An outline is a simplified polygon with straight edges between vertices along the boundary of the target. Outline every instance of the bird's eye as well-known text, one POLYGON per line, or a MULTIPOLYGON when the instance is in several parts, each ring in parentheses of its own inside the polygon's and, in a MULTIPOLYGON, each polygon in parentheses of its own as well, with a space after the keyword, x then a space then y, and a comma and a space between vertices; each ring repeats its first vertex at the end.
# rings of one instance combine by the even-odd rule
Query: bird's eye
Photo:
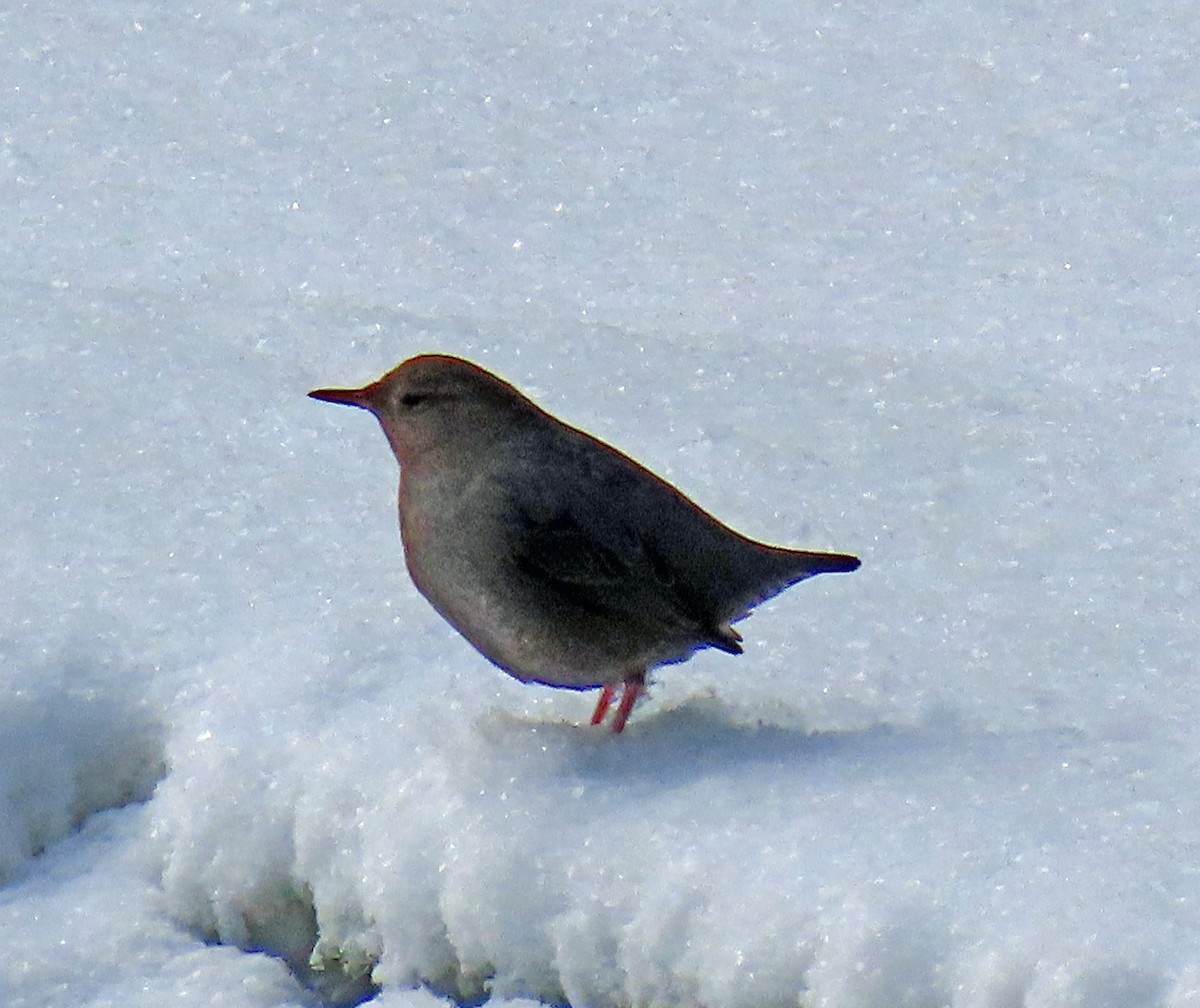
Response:
POLYGON ((403 407, 408 408, 414 408, 427 401, 429 397, 426 395, 410 392, 401 396, 400 402, 403 407))

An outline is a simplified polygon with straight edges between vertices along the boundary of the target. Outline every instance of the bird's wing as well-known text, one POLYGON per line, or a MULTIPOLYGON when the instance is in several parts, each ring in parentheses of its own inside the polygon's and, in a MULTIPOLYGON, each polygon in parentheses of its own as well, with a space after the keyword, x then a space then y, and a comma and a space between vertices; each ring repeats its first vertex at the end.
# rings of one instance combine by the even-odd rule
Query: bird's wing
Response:
POLYGON ((594 536, 589 535, 569 511, 560 510, 548 515, 535 515, 514 505, 513 515, 517 520, 512 527, 515 534, 511 539, 513 560, 519 568, 564 590, 588 591, 600 594, 631 579, 630 552, 615 545, 607 546, 594 536))
POLYGON ((530 508, 509 495, 506 512, 512 563, 564 602, 595 614, 634 621, 657 620, 701 642, 736 654, 741 652, 736 633, 719 627, 649 539, 622 520, 617 512, 580 506, 559 499, 553 507, 530 508))

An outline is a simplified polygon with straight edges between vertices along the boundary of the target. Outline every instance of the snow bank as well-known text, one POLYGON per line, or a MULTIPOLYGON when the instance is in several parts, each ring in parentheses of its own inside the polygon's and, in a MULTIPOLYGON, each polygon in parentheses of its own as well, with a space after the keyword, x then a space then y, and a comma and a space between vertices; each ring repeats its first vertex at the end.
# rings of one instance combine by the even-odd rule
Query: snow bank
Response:
MULTIPOLYGON (((158 830, 168 841, 166 891, 174 914, 226 941, 261 948, 283 919, 311 902, 315 963, 355 974, 370 968, 385 989, 422 983, 457 997, 528 995, 578 1004, 699 1004, 871 1006, 888 997, 910 1004, 1154 1004, 1169 985, 1169 964, 1186 945, 1164 944, 1165 894, 1138 891, 1150 855, 1157 877, 1186 870, 1146 844, 1145 824, 1113 816, 1134 797, 1116 798, 1122 771, 1075 770, 1092 748, 1084 738, 1058 730, 994 736, 945 718, 912 728, 820 734, 741 721, 716 701, 695 699, 677 708, 643 712, 620 743, 596 730, 494 710, 464 721, 461 711, 415 724, 391 707, 356 706, 340 723, 306 741, 309 757, 262 774, 240 753, 201 767, 182 759, 157 800, 158 830), (203 795, 188 785, 193 773, 207 783, 203 795)), ((295 937, 275 938, 274 950, 296 957, 306 948, 295 937)))

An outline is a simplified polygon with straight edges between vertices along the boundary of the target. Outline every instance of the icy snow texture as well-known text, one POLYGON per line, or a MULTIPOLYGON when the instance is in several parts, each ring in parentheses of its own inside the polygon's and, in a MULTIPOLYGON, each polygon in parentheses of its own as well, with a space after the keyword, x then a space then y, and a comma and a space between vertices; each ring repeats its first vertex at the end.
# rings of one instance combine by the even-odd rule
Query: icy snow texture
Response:
POLYGON ((306 1005, 371 995, 385 1008, 427 1008, 449 995, 610 1005, 1182 1008, 1200 1004, 1197 555, 1200 82, 1192 4, 896 5, 891 13, 848 4, 545 5, 85 4, 72 0, 0 13, 0 486, 0 540, 9 584, 0 632, 0 1003, 13 1006, 306 1005), (861 572, 800 585, 744 623, 746 656, 705 655, 665 671, 621 739, 583 727, 592 698, 519 685, 493 669, 439 621, 406 581, 394 525, 394 466, 370 418, 305 400, 311 386, 365 381, 418 350, 458 352, 494 368, 555 412, 630 451, 733 525, 764 539, 861 554, 861 572))

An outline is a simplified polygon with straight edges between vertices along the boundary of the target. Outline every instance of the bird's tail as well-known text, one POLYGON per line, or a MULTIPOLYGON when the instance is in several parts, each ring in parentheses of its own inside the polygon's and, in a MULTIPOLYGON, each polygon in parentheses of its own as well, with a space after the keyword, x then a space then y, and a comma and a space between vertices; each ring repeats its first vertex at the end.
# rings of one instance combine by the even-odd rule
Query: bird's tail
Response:
POLYGON ((729 621, 735 622, 747 615, 752 608, 798 582, 820 574, 853 572, 862 564, 854 555, 794 550, 757 543, 756 562, 741 569, 740 590, 721 600, 721 616, 729 621))

